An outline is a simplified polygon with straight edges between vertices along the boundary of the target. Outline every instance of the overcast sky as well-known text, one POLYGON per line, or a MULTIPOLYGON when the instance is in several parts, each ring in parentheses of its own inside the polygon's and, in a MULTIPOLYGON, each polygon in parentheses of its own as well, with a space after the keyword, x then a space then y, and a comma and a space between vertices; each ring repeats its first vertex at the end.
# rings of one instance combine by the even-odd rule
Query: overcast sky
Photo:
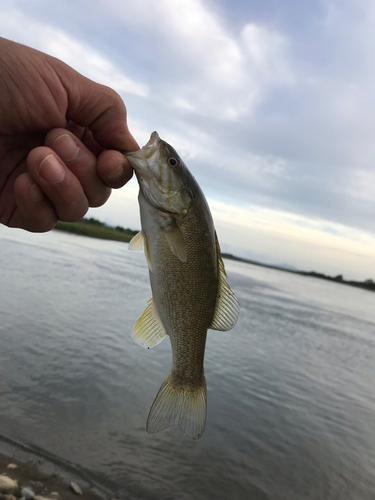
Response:
MULTIPOLYGON (((223 251, 273 264, 282 264, 357 279, 375 278, 375 3, 370 0, 253 0, 82 0, 78 1, 2 0, 0 15, 0 35, 31 46, 60 58, 88 77, 112 87, 120 93, 128 109, 129 127, 140 145, 144 145, 153 129, 175 147, 200 184, 209 201, 223 251)), ((115 193, 104 207, 90 211, 91 216, 126 227, 139 228, 136 181, 115 193)))

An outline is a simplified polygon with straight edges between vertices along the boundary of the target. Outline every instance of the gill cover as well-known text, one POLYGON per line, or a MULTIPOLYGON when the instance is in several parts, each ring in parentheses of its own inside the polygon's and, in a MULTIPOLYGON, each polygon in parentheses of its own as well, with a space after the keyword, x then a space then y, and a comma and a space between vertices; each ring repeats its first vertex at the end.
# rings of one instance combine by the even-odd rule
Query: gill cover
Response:
POLYGON ((141 150, 125 154, 131 165, 135 170, 142 193, 147 201, 156 208, 164 212, 177 215, 186 215, 192 202, 192 194, 189 188, 186 173, 186 167, 173 147, 161 140, 157 132, 153 132, 148 142, 141 150))

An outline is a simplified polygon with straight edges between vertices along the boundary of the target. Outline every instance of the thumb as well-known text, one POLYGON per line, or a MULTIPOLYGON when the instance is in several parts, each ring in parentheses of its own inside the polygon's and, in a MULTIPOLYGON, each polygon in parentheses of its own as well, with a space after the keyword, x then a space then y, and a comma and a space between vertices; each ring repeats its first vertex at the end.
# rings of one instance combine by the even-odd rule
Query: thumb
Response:
POLYGON ((125 105, 119 94, 110 88, 96 83, 80 74, 62 62, 59 71, 59 77, 67 92, 68 102, 66 117, 81 126, 89 128, 98 144, 104 148, 128 151, 134 151, 139 149, 139 147, 129 130, 127 124, 127 114, 125 105))

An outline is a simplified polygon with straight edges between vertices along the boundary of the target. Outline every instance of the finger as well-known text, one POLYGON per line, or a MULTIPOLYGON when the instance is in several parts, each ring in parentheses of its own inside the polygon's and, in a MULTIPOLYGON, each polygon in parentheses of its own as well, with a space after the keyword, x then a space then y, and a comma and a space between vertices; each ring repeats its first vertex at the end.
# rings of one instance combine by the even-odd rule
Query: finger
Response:
POLYGON ((90 151, 97 157, 103 150, 104 148, 99 145, 95 140, 91 131, 86 127, 82 127, 78 125, 71 121, 70 121, 66 129, 79 139, 86 147, 90 151))
POLYGON ((108 87, 98 84, 80 75, 60 61, 55 66, 61 81, 66 89, 68 96, 68 101, 67 118, 84 127, 89 127, 93 134, 96 141, 104 148, 127 151, 139 150, 139 146, 129 131, 126 120, 126 108, 120 96, 113 90, 108 87), (72 70, 76 75, 72 79, 72 70))
POLYGON ((97 171, 99 176, 106 185, 112 188, 119 188, 125 185, 131 178, 133 174, 133 170, 125 156, 117 151, 111 150, 103 151, 99 156, 97 162, 97 171))
POLYGON ((88 201, 80 182, 77 178, 66 166, 56 154, 49 148, 41 146, 32 150, 29 154, 27 160, 27 165, 31 176, 35 182, 49 200, 54 208, 58 219, 67 222, 73 222, 79 220, 84 216, 88 209, 88 201))
POLYGON ((51 230, 55 225, 57 221, 57 217, 54 209, 51 203, 44 195, 29 173, 22 173, 16 180, 14 186, 14 192, 17 208, 10 221, 10 225, 14 225, 33 232, 45 232, 51 230))
MULTIPOLYGON (((122 153, 114 150, 103 150, 95 140, 91 131, 87 128, 84 129, 72 123, 67 127, 75 136, 79 138, 89 151, 91 151, 97 158, 97 173, 106 186, 113 188, 119 188, 124 186, 131 178, 133 174, 133 170, 128 161, 122 153)), ((89 206, 93 206, 91 202, 89 206)))
POLYGON ((94 138, 93 134, 86 126, 82 139, 81 137, 81 142, 85 145, 88 150, 92 152, 95 156, 96 157, 102 152, 104 148, 99 145, 94 138))
POLYGON ((68 130, 73 134, 80 140, 82 140, 82 138, 85 132, 86 128, 78 125, 72 121, 69 121, 66 128, 68 130))
POLYGON ((53 150, 61 159, 69 169, 73 173, 80 183, 88 201, 90 207, 97 207, 103 205, 109 198, 111 191, 107 185, 102 181, 97 172, 97 159, 76 136, 64 129, 53 129, 47 135, 45 141, 45 145, 53 150))

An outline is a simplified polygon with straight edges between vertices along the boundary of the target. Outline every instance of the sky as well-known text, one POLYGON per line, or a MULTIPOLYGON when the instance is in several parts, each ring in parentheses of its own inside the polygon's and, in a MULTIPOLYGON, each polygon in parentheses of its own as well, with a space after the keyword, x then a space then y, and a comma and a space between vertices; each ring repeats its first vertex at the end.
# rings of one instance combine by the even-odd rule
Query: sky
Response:
MULTIPOLYGON (((129 128, 140 145, 145 144, 154 129, 176 149, 201 186, 208 200, 223 251, 266 263, 322 272, 331 275, 343 274, 346 279, 375 279, 375 3, 371 0, 179 0, 54 0, 1 0, 0 36, 28 45, 59 58, 89 78, 114 88, 122 97, 127 107, 129 128)), ((136 229, 140 228, 137 198, 138 187, 134 178, 127 186, 115 192, 103 207, 90 210, 89 215, 108 223, 136 229)))

